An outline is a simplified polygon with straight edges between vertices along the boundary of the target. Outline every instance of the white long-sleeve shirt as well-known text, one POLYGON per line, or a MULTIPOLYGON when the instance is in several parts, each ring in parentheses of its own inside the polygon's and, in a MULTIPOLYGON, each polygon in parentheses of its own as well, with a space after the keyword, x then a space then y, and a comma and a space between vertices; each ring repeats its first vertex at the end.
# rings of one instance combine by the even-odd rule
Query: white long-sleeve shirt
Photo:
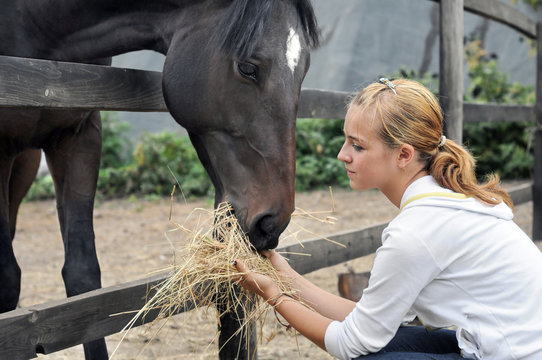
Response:
POLYGON ((438 328, 456 326, 459 346, 464 358, 501 360, 516 359, 542 359, 542 254, 527 235, 512 221, 512 211, 503 203, 490 207, 472 198, 466 198, 441 187, 429 175, 411 183, 401 200, 402 211, 390 223, 382 235, 382 245, 377 251, 368 287, 350 315, 343 322, 333 321, 326 330, 325 345, 328 352, 337 358, 348 359, 378 351, 390 341, 411 309, 426 326, 438 328))

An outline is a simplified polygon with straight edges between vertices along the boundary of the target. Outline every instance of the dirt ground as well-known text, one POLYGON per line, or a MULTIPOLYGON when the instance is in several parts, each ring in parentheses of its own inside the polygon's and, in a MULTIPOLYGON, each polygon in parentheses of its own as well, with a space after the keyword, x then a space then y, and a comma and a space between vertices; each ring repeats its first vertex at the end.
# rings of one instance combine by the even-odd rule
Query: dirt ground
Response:
MULTIPOLYGON (((150 273, 164 269, 171 263, 172 249, 166 235, 173 242, 182 241, 176 233, 166 232, 174 227, 168 219, 170 211, 170 199, 149 200, 133 199, 98 201, 95 210, 95 224, 96 244, 102 271, 102 283, 104 287, 147 277, 150 273)), ((24 203, 21 207, 14 247, 17 258, 22 271, 22 286, 20 306, 25 307, 65 297, 61 273, 63 261, 63 250, 54 201, 24 203)), ((217 359, 215 310, 211 309, 207 311, 199 310, 175 316, 154 336, 158 326, 147 325, 131 330, 120 344, 113 359, 217 359)), ((391 220, 397 213, 397 209, 392 205, 377 191, 356 192, 336 189, 331 197, 329 191, 320 191, 298 194, 296 198, 296 206, 308 212, 334 211, 337 222, 333 225, 294 217, 283 237, 281 245, 327 235, 351 229, 356 229, 391 220), (289 235, 300 230, 298 241, 289 235)), ((298 358, 329 359, 328 355, 301 336, 296 336, 281 329, 274 331, 275 319, 270 315, 266 319, 263 331, 264 337, 277 333, 270 341, 263 339, 258 348, 258 359, 298 358)), ((212 208, 211 202, 207 199, 186 202, 179 197, 175 197, 172 209, 172 220, 193 228, 197 218, 193 216, 189 217, 195 208, 212 208)), ((325 289, 337 293, 337 274, 346 271, 345 263, 308 274, 309 279, 325 289)), ((532 220, 532 202, 516 207, 516 221, 530 236, 532 220)), ((37 356, 43 359, 84 359, 82 345, 52 354, 37 356)), ((372 265, 373 254, 348 263, 357 271, 369 271, 372 265)), ((110 354, 118 346, 123 334, 116 334, 106 338, 110 354)))

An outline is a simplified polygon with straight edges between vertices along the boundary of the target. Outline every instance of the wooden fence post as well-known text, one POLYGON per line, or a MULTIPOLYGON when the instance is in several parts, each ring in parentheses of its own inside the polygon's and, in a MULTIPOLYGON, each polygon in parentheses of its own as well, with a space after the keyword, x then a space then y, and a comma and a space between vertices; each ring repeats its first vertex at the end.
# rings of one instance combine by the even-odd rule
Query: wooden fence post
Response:
POLYGON ((536 75, 536 92, 535 115, 535 125, 536 129, 535 134, 535 147, 534 152, 535 156, 534 163, 534 181, 532 199, 533 197, 533 221, 532 219, 533 229, 532 236, 533 240, 542 240, 542 161, 542 22, 538 21, 536 29, 537 50, 536 75))
MULTIPOLYGON (((223 306, 218 305, 217 310, 221 315, 219 321, 219 360, 228 360, 232 359, 239 360, 257 360, 257 328, 255 322, 251 321, 247 327, 241 329, 242 322, 244 321, 245 314, 241 306, 237 306, 236 311, 225 312, 223 306)), ((241 290, 236 287, 235 291, 239 292, 241 290)), ((234 304, 234 298, 230 299, 234 304)))
POLYGON ((446 136, 460 144, 462 143, 463 125, 463 30, 463 14, 464 0, 440 0, 440 83, 439 88, 440 100, 444 114, 444 131, 446 136))

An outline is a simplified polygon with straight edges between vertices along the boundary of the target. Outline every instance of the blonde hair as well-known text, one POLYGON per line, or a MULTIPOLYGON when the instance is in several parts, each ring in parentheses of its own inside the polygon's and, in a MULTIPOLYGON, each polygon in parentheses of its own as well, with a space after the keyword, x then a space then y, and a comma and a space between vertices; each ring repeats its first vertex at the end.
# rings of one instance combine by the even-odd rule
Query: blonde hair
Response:
POLYGON ((488 205, 495 205, 503 201, 513 209, 513 204, 507 192, 500 187, 500 180, 497 174, 489 175, 486 183, 478 184, 475 173, 475 160, 467 149, 448 138, 441 144, 443 118, 442 111, 436 96, 418 82, 406 79, 397 79, 392 82, 384 83, 376 82, 371 84, 361 91, 351 100, 349 107, 359 106, 361 111, 372 110, 376 119, 382 124, 378 128, 377 133, 380 139, 388 146, 393 149, 397 148, 403 144, 409 144, 419 152, 419 161, 425 164, 425 169, 434 179, 441 186, 477 199, 488 205))

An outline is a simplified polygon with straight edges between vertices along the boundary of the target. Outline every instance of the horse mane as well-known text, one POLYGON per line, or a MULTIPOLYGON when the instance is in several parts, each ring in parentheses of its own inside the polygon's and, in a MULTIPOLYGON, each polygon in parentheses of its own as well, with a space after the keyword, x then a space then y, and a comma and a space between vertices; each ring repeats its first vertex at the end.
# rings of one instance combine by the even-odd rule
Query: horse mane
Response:
POLYGON ((226 53, 233 54, 242 59, 249 57, 254 51, 256 46, 263 35, 266 24, 271 17, 271 12, 278 1, 288 1, 292 3, 297 10, 305 35, 311 48, 316 48, 319 43, 319 33, 316 18, 310 0, 266 0, 262 1, 250 0, 233 0, 226 13, 223 17, 217 29, 218 42, 226 53))

